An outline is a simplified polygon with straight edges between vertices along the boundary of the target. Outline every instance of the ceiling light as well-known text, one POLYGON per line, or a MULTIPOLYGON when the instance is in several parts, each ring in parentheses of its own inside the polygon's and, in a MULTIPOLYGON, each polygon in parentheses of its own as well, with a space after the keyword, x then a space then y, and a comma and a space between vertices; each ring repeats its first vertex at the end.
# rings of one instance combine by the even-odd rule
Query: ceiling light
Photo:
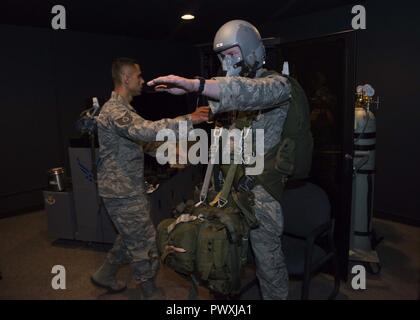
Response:
POLYGON ((194 15, 188 14, 184 14, 181 18, 184 20, 191 20, 195 18, 194 15))

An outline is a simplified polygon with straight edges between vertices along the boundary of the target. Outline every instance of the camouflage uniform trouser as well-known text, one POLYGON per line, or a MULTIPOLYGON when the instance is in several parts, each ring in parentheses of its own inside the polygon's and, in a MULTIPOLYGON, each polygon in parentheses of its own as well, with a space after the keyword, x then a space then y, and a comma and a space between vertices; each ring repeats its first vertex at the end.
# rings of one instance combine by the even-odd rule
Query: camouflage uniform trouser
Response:
POLYGON ((122 264, 131 263, 133 270, 133 275, 136 282, 140 283, 152 278, 156 275, 159 267, 159 259, 156 244, 156 231, 150 217, 150 205, 148 200, 145 195, 144 197, 120 198, 104 198, 104 203, 110 217, 116 228, 119 233, 113 246, 107 256, 108 261, 113 264, 122 264))
POLYGON ((260 286, 263 299, 267 300, 278 299, 287 299, 288 293, 288 274, 282 249, 281 240, 284 224, 282 208, 278 202, 261 186, 257 185, 252 191, 255 197, 255 204, 254 209, 256 217, 259 222, 259 227, 250 231, 250 239, 256 262, 256 271, 260 286))

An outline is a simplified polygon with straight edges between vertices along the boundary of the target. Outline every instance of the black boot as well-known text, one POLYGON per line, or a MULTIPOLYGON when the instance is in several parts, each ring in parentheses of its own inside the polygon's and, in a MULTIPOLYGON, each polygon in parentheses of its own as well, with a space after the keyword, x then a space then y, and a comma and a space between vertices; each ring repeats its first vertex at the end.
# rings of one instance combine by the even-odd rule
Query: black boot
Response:
POLYGON ((117 293, 126 290, 126 283, 117 280, 116 275, 120 266, 115 264, 111 264, 106 260, 102 266, 91 276, 92 283, 100 287, 107 289, 111 293, 117 293))
POLYGON ((160 288, 156 287, 154 279, 150 279, 140 284, 143 295, 144 300, 166 300, 166 297, 164 292, 162 288, 160 288))

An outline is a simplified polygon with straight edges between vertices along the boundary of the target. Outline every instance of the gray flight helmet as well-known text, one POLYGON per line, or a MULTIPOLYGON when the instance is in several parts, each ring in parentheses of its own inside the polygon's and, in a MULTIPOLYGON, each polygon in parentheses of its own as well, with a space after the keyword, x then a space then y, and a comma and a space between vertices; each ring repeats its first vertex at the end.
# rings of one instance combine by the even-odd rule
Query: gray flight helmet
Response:
POLYGON ((213 49, 218 55, 222 51, 237 46, 240 48, 246 69, 247 69, 253 73, 264 65, 265 61, 265 49, 260 35, 257 29, 253 25, 246 21, 242 20, 231 20, 220 27, 215 36, 213 43, 213 49))

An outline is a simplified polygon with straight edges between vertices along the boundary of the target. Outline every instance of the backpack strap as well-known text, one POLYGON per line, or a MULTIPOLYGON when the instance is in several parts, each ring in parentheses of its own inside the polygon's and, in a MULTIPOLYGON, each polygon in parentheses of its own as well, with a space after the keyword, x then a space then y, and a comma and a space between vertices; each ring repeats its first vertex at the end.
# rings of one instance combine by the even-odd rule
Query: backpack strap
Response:
POLYGON ((207 166, 205 177, 200 194, 200 198, 198 203, 194 206, 198 207, 199 206, 206 201, 207 196, 214 165, 213 160, 217 154, 219 150, 219 138, 221 137, 223 128, 219 127, 216 127, 214 131, 214 139, 213 143, 210 147, 210 160, 207 166))
MULTIPOLYGON (((201 262, 200 262, 202 266, 204 265, 205 267, 202 267, 202 273, 200 274, 200 278, 205 281, 207 281, 210 274, 210 272, 213 266, 213 250, 214 250, 213 246, 213 242, 208 242, 207 245, 210 253, 211 250, 211 254, 204 255, 200 256, 206 261, 201 260, 201 262)), ((201 241, 202 240, 200 237, 203 231, 204 230, 205 230, 208 225, 208 221, 205 221, 200 228, 198 236, 197 241, 201 241)))
POLYGON ((223 187, 218 200, 218 207, 224 207, 228 202, 229 195, 232 187, 238 165, 234 163, 230 165, 223 187))
POLYGON ((215 215, 219 220, 226 228, 228 230, 229 238, 230 242, 235 243, 236 243, 238 239, 237 232, 235 229, 235 226, 229 214, 227 214, 222 211, 220 212, 216 212, 215 215))
POLYGON ((217 207, 222 208, 226 206, 228 202, 229 194, 230 194, 234 179, 235 179, 236 170, 239 166, 236 164, 231 164, 229 167, 222 189, 209 204, 213 207, 217 204, 217 207))
POLYGON ((239 256, 239 253, 237 249, 237 244, 233 243, 230 243, 230 249, 232 253, 230 256, 230 261, 232 280, 232 286, 231 288, 233 292, 240 290, 241 282, 240 276, 241 272, 240 273, 241 264, 241 260, 239 256))
POLYGON ((231 194, 234 201, 237 206, 241 211, 247 223, 250 228, 256 228, 258 225, 258 221, 256 218, 251 205, 249 205, 248 200, 249 202, 248 195, 243 192, 235 193, 237 192, 232 192, 231 194))

